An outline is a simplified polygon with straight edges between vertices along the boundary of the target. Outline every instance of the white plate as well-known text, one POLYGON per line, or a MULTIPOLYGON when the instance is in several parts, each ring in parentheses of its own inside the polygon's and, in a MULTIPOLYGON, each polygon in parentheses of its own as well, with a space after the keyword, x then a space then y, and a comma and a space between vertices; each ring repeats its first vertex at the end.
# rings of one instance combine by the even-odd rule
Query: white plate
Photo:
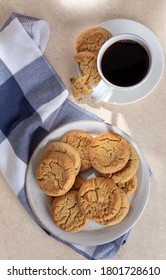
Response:
MULTIPOLYGON (((41 225, 42 226, 53 235, 62 239, 63 240, 77 244, 86 245, 95 245, 104 244, 114 240, 121 236, 133 227, 140 217, 147 203, 149 192, 149 169, 142 153, 139 147, 132 138, 119 129, 103 122, 93 121, 78 121, 64 125, 55 130, 46 137, 41 142, 37 147, 32 155, 27 168, 26 179, 26 193, 31 208, 35 216, 41 225), (47 197, 45 195, 40 189, 35 179, 34 172, 36 164, 45 148, 51 141, 57 141, 66 133, 73 130, 82 130, 89 133, 93 136, 110 131, 113 131, 119 134, 123 137, 135 147, 140 158, 140 164, 138 172, 138 188, 131 200, 131 206, 128 214, 122 222, 117 225, 109 227, 104 227, 99 225, 94 222, 90 222, 86 228, 80 232, 76 233, 67 233, 58 228, 53 222, 50 216, 50 209, 47 197)), ((94 173, 86 172, 86 178, 94 177, 94 173)))
POLYGON ((110 20, 102 23, 99 26, 104 28, 111 32, 113 36, 118 35, 122 33, 130 33, 135 34, 141 37, 151 46, 154 63, 154 66, 148 79, 142 84, 138 88, 129 90, 125 93, 117 89, 114 90, 111 98, 106 102, 113 104, 127 104, 135 102, 143 98, 152 92, 159 82, 162 76, 164 69, 164 55, 163 50, 160 43, 158 39, 152 31, 140 23, 132 20, 124 19, 116 19, 110 20))

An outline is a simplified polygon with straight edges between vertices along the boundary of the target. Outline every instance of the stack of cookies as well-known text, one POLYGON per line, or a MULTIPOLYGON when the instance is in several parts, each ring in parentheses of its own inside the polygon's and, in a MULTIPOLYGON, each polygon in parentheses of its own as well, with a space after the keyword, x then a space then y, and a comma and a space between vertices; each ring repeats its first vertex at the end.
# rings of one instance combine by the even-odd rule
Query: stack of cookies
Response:
POLYGON ((48 145, 45 150, 36 166, 35 172, 37 181, 40 188, 48 197, 51 208, 51 215, 54 222, 61 229, 68 232, 76 232, 80 231, 92 220, 101 225, 106 226, 114 225, 119 223, 124 219, 128 212, 130 207, 130 203, 129 196, 134 193, 137 187, 137 172, 139 165, 139 158, 137 152, 134 147, 130 144, 121 136, 113 132, 109 132, 93 137, 89 134, 83 131, 71 131, 63 136, 59 142, 54 142, 48 145), (88 179, 84 179, 85 176, 80 176, 90 169, 95 170, 98 175, 94 178, 88 179))
POLYGON ((78 37, 76 43, 76 50, 77 52, 75 56, 75 59, 79 66, 82 74, 80 77, 75 77, 70 79, 73 85, 73 95, 76 96, 81 96, 87 94, 92 93, 92 86, 98 84, 101 78, 100 77, 97 68, 97 56, 99 51, 101 47, 108 39, 112 37, 112 34, 107 30, 103 28, 99 27, 95 27, 87 30, 81 33, 78 37))

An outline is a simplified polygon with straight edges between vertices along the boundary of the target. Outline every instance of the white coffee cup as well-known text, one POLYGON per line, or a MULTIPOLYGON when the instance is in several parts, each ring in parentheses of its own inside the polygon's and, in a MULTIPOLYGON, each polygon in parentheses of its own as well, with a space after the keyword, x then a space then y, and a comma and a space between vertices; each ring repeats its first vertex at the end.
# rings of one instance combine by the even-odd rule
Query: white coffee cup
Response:
MULTIPOLYGON (((146 41, 142 38, 141 37, 134 34, 128 33, 130 34, 119 34, 121 35, 114 36, 106 41, 101 48, 98 54, 97 61, 97 67, 100 77, 101 75, 101 80, 98 85, 94 88, 92 95, 93 100, 97 102, 104 101, 108 102, 115 90, 116 89, 124 93, 129 90, 139 87, 148 78, 151 72, 153 64, 152 57, 152 52, 150 47, 146 41), (120 43, 124 42, 135 43, 143 48, 146 53, 148 57, 148 64, 146 72, 144 76, 137 82, 132 85, 120 85, 116 84, 109 80, 108 79, 103 72, 102 65, 102 61, 103 57, 111 46, 116 46, 113 44, 121 42, 120 43)), ((124 94, 123 97, 124 99, 124 94)))

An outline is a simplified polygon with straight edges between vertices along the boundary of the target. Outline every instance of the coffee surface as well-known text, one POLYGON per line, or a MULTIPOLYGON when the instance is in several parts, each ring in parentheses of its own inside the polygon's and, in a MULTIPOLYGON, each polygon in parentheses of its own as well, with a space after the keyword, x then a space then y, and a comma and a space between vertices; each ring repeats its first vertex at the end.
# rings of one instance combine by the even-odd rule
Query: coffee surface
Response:
POLYGON ((101 65, 102 70, 103 74, 107 80, 113 84, 118 86, 125 87, 132 86, 138 83, 146 76, 149 66, 149 57, 147 52, 143 46, 136 42, 132 40, 121 40, 111 45, 105 52, 102 58, 101 65))

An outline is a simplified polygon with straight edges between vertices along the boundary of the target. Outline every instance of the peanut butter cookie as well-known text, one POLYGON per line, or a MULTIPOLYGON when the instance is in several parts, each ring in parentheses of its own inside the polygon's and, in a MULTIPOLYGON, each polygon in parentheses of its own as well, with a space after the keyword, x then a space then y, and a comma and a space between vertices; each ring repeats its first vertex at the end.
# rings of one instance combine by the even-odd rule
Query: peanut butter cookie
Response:
POLYGON ((92 84, 97 85, 101 79, 101 78, 98 72, 97 67, 97 55, 91 52, 85 51, 81 52, 80 52, 75 55, 75 59, 78 63, 80 67, 82 74, 82 75, 87 77, 87 80, 88 84, 92 84))
POLYGON ((104 177, 110 178, 116 183, 123 183, 129 181, 136 173, 138 169, 139 165, 139 157, 136 150, 135 149, 132 145, 130 145, 131 149, 131 152, 130 157, 128 161, 124 167, 120 170, 112 174, 106 173, 108 174, 103 174, 104 177))
POLYGON ((72 190, 79 190, 82 185, 85 181, 85 179, 79 175, 77 175, 74 183, 72 187, 72 190))
POLYGON ((53 196, 47 196, 50 207, 51 206, 55 197, 53 196))
POLYGON ((78 198, 79 205, 83 214, 87 216, 90 219, 109 219, 115 216, 118 212, 120 208, 121 204, 121 199, 120 192, 118 188, 114 182, 110 179, 103 178, 101 177, 96 177, 98 178, 93 178, 88 180, 84 182, 79 191, 78 198))
POLYGON ((62 137, 61 141, 67 143, 75 148, 78 152, 80 156, 81 160, 81 165, 80 172, 86 171, 87 170, 91 167, 91 163, 88 156, 88 148, 90 144, 93 139, 93 137, 89 134, 83 131, 73 131, 66 134, 62 137))
POLYGON ((138 183, 137 179, 137 175, 134 175, 133 178, 132 178, 128 181, 124 183, 119 183, 116 185, 120 188, 129 196, 135 192, 137 188, 138 183))
POLYGON ((103 173, 112 173, 116 172, 124 167, 128 161, 130 157, 131 149, 129 143, 123 138, 119 135, 115 133, 111 132, 101 134, 97 136, 97 137, 93 139, 89 147, 89 157, 91 164, 98 172, 103 173))
POLYGON ((76 44, 76 48, 77 52, 86 51, 95 52, 93 53, 98 53, 98 52, 103 44, 110 38, 112 37, 112 34, 107 30, 103 28, 99 27, 92 27, 94 28, 90 28, 80 34, 77 39, 76 44))
POLYGON ((54 200, 52 204, 52 217, 54 222, 58 227, 67 232, 76 232, 80 231, 87 225, 89 221, 86 217, 87 216, 83 215, 78 205, 78 192, 76 191, 70 190, 69 192, 62 196, 54 198, 54 200))
POLYGON ((94 221, 104 226, 108 226, 115 225, 119 223, 125 218, 128 213, 130 206, 130 202, 128 197, 126 193, 121 189, 120 190, 121 200, 121 204, 120 209, 116 215, 112 218, 108 219, 97 219, 94 221))
POLYGON ((76 175, 79 173, 81 164, 81 160, 78 152, 70 145, 66 143, 58 142, 54 142, 50 144, 49 145, 46 149, 43 156, 47 154, 47 153, 54 152, 60 152, 66 154, 73 162, 75 167, 75 171, 76 175))
POLYGON ((89 77, 88 75, 86 75, 76 78, 74 77, 70 79, 71 82, 73 86, 73 92, 72 90, 73 96, 78 97, 80 97, 84 95, 91 94, 93 91, 91 87, 90 86, 88 81, 89 77))
POLYGON ((131 150, 131 152, 130 157, 128 161, 124 167, 120 170, 112 175, 112 180, 116 183, 123 183, 129 181, 136 173, 138 169, 139 165, 139 157, 135 148, 131 145, 130 144, 131 150))
POLYGON ((65 154, 58 152, 50 152, 52 153, 46 155, 42 157, 36 166, 35 173, 38 184, 42 191, 46 194, 50 196, 60 196, 68 192, 74 183, 75 179, 75 168, 73 163, 71 159, 65 154))

